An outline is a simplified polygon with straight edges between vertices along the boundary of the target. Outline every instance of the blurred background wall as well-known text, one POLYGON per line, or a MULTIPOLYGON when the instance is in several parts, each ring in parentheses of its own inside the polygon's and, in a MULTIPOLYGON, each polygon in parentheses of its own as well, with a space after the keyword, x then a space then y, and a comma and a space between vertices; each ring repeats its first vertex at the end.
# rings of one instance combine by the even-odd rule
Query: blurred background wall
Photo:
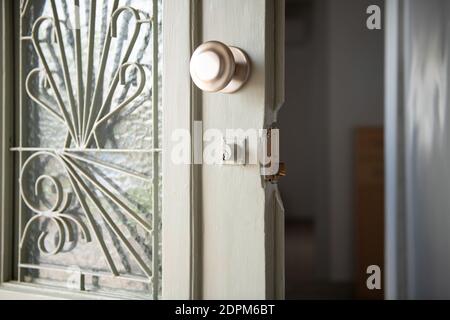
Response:
POLYGON ((286 103, 280 113, 282 159, 287 163, 288 175, 279 183, 287 215, 287 297, 349 297, 352 293, 354 278, 355 253, 354 198, 354 134, 357 127, 383 126, 384 44, 384 30, 367 30, 366 23, 368 16, 366 10, 369 5, 378 5, 383 9, 384 1, 376 0, 286 0, 286 88, 287 92, 286 103))

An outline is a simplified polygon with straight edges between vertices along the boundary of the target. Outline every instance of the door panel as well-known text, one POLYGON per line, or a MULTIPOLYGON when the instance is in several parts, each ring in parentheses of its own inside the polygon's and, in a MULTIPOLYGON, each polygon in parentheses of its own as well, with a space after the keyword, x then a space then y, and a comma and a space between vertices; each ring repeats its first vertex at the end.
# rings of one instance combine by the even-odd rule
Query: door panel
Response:
MULTIPOLYGON (((260 299, 282 297, 276 293, 277 287, 283 280, 274 281, 276 276, 283 276, 284 272, 275 264, 275 255, 280 254, 283 249, 275 239, 283 236, 276 226, 284 223, 282 210, 277 210, 277 185, 264 182, 259 165, 254 164, 243 166, 225 166, 203 165, 202 177, 203 193, 202 191, 203 271, 203 290, 204 298, 260 299)), ((202 93, 202 117, 204 130, 219 130, 225 135, 228 129, 240 129, 251 137, 251 132, 270 127, 276 119, 276 111, 283 98, 281 74, 284 67, 282 56, 278 54, 284 46, 281 33, 275 32, 282 28, 284 1, 238 0, 204 0, 202 4, 202 41, 217 40, 242 49, 249 55, 252 66, 252 72, 247 84, 235 95, 202 93), (281 83, 276 83, 274 79, 279 79, 281 83)), ((249 143, 249 159, 259 153, 257 144, 249 143)))

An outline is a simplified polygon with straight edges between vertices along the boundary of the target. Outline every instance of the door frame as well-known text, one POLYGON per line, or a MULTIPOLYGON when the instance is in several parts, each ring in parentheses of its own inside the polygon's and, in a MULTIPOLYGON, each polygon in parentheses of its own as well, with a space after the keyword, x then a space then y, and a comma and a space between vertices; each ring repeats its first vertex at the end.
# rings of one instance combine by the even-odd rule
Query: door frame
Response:
MULTIPOLYGON (((190 133, 192 146, 194 122, 198 117, 200 106, 198 102, 198 93, 191 81, 189 69, 191 55, 198 42, 198 25, 200 17, 200 0, 163 0, 163 88, 162 92, 164 111, 164 127, 163 150, 163 165, 162 248, 163 299, 176 299, 187 300, 200 298, 200 272, 199 268, 200 252, 200 246, 198 242, 201 234, 199 230, 201 188, 200 167, 189 164, 178 165, 171 162, 171 151, 178 142, 172 140, 171 133, 177 130, 185 130, 190 133)), ((189 159, 193 160, 194 154, 191 146, 189 159)))
POLYGON ((12 278, 13 254, 13 200, 13 175, 14 169, 13 160, 13 156, 10 150, 14 140, 14 97, 15 93, 14 60, 14 44, 14 0, 3 0, 0 6, 0 15, 1 19, 0 34, 0 46, 1 58, 0 71, 2 75, 0 82, 0 98, 1 108, 0 121, 1 125, 0 142, 0 228, 0 284, 10 281, 12 278), (5 49, 10 47, 10 51, 5 49))
POLYGON ((385 190, 385 272, 385 285, 386 299, 392 300, 408 298, 407 258, 408 254, 407 239, 407 227, 408 223, 406 205, 405 156, 405 121, 404 117, 405 107, 405 71, 403 66, 404 62, 404 36, 406 29, 404 18, 407 2, 400 0, 388 0, 386 4, 385 70, 385 161, 386 165, 385 174, 386 185, 385 190))

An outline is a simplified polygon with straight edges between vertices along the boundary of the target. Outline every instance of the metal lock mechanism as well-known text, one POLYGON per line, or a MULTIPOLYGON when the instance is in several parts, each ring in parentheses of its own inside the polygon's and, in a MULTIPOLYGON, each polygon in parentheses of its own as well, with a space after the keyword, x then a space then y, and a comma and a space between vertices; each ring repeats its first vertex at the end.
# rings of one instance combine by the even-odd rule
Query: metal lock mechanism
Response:
POLYGON ((224 165, 246 165, 247 139, 239 139, 235 137, 233 138, 227 138, 223 140, 222 163, 224 165))
POLYGON ((283 162, 279 162, 279 129, 274 127, 270 127, 267 131, 265 139, 261 140, 264 145, 263 149, 265 153, 269 153, 275 152, 277 156, 270 154, 270 159, 272 162, 267 164, 263 168, 262 172, 264 173, 263 175, 264 181, 272 183, 276 183, 283 177, 287 175, 286 164, 283 162), (267 171, 266 168, 274 165, 273 161, 275 161, 275 168, 277 168, 277 172, 273 172, 274 170, 267 171), (268 175, 267 172, 271 172, 268 175))
POLYGON ((287 172, 285 163, 281 162, 280 164, 279 162, 279 168, 278 172, 274 175, 269 175, 264 177, 264 179, 265 181, 275 183, 279 181, 282 177, 286 176, 287 172))

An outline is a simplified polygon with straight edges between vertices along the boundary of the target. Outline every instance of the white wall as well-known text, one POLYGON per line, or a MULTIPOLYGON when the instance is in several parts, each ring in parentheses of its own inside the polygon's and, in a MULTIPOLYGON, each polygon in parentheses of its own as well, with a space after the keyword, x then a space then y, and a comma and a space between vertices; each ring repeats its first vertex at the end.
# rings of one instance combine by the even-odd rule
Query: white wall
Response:
POLYGON ((406 27, 405 34, 405 69, 406 83, 405 116, 406 134, 405 141, 406 155, 405 160, 406 177, 407 251, 408 297, 416 299, 450 299, 450 278, 448 274, 450 267, 450 195, 450 171, 449 167, 450 149, 450 103, 448 95, 450 87, 450 47, 449 32, 450 2, 445 0, 412 0, 407 3, 405 14, 406 27))

